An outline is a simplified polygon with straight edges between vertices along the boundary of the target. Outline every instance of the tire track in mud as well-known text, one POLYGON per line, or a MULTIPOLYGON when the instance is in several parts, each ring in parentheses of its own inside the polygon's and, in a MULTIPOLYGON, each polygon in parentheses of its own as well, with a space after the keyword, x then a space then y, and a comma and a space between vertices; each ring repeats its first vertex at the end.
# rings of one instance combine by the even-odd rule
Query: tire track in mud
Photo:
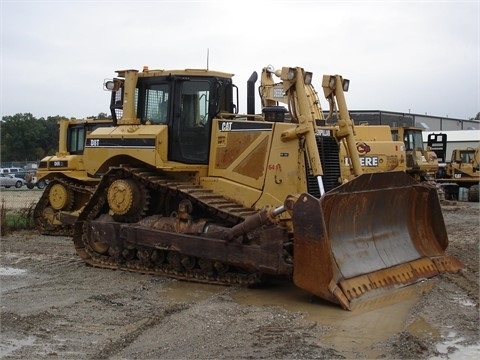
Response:
POLYGON ((147 318, 142 318, 133 323, 128 324, 122 329, 118 329, 121 331, 126 331, 115 338, 107 343, 108 344, 91 355, 91 358, 96 359, 107 359, 119 353, 133 343, 146 331, 160 324, 167 317, 173 314, 184 311, 191 306, 185 303, 183 304, 171 304, 166 308, 161 310, 161 312, 157 314, 152 314, 147 318))
POLYGON ((181 311, 173 313, 157 324, 147 329, 128 346, 116 354, 116 358, 122 359, 141 358, 164 359, 197 358, 247 359, 266 358, 307 359, 322 358, 343 358, 339 353, 319 342, 318 338, 325 328, 315 322, 305 321, 302 314, 298 312, 290 312, 280 307, 266 304, 261 307, 238 304, 232 297, 239 289, 228 288, 199 301, 195 301, 181 311))
POLYGON ((455 285, 464 291, 473 302, 475 302, 477 307, 479 306, 479 288, 478 277, 471 272, 463 271, 458 274, 444 274, 443 276, 446 280, 455 285))
MULTIPOLYGON (((11 312, 2 312, 2 339, 0 349, 0 355, 1 359, 16 358, 23 358, 22 353, 37 354, 38 357, 58 356, 76 358, 104 359, 113 356, 137 339, 143 332, 160 323, 167 317, 177 312, 185 310, 190 306, 186 303, 160 304, 156 303, 154 297, 137 296, 138 293, 148 291, 148 286, 137 284, 137 286, 118 292, 106 294, 104 290, 94 295, 89 296, 80 301, 74 300, 67 305, 51 305, 45 310, 23 315, 11 312)), ((152 284, 150 291, 155 287, 152 284)), ((44 282, 40 287, 45 286, 44 282)))
POLYGON ((71 255, 64 255, 54 254, 50 255, 42 254, 21 253, 13 252, 3 253, 1 257, 0 255, 0 260, 2 264, 10 263, 10 265, 21 265, 35 266, 48 269, 52 267, 60 266, 64 267, 68 267, 72 265, 81 265, 85 266, 83 261, 77 256, 71 255), (33 262, 38 262, 38 264, 32 263, 33 262))
POLYGON ((31 243, 31 251, 19 251, 21 246, 30 245, 27 239, 21 243, 10 243, 2 248, 0 259, 1 266, 14 270, 13 275, 2 276, 2 297, 17 304, 11 307, 11 311, 2 311, 2 340, 0 346, 0 357, 6 359, 10 357, 17 358, 24 354, 35 354, 40 357, 63 354, 62 356, 77 358, 106 358, 127 346, 147 329, 157 324, 170 314, 185 308, 186 304, 175 304, 159 307, 150 302, 139 304, 143 297, 135 295, 151 290, 162 281, 155 280, 153 286, 148 286, 151 276, 124 276, 131 279, 124 285, 119 286, 125 291, 115 292, 115 286, 109 286, 112 280, 120 279, 125 272, 96 269, 88 266, 73 252, 67 253, 62 248, 58 254, 54 252, 55 247, 43 247, 37 248, 38 244, 31 243), (116 315, 119 306, 124 306, 129 316, 124 317, 116 315), (107 314, 105 318, 118 319, 117 323, 103 324, 102 314, 107 314), (90 343, 98 343, 95 347, 85 348, 85 339, 90 339, 90 343), (48 300, 53 293, 57 294, 57 302, 48 300), (132 299, 139 307, 128 306, 132 299), (29 301, 35 301, 34 307, 30 306, 29 301), (11 286, 4 287, 5 282, 11 286))
POLYGON ((31 296, 40 296, 45 293, 45 289, 49 287, 56 290, 63 289, 62 294, 68 294, 69 290, 68 284, 63 284, 62 280, 67 274, 71 274, 86 266, 79 258, 69 254, 50 254, 32 253, 17 251, 2 251, 0 254, 0 277, 2 284, 0 289, 0 293, 3 298, 7 297, 17 298, 21 302, 21 293, 28 297, 27 303, 32 300, 31 296))
POLYGON ((449 244, 446 252, 461 260, 466 267, 457 274, 443 273, 442 278, 463 290, 479 307, 479 292, 480 291, 478 279, 479 275, 479 259, 478 242, 480 238, 480 217, 478 217, 480 204, 469 203, 465 203, 454 201, 444 201, 442 209, 449 239, 449 244), (476 218, 477 222, 466 223, 464 219, 470 216, 476 218))
POLYGON ((35 354, 34 358, 41 358, 48 357, 62 353, 68 352, 68 348, 62 340, 55 335, 62 323, 65 323, 63 316, 59 316, 54 308, 26 315, 21 315, 9 312, 2 312, 2 328, 0 346, 0 358, 5 359, 31 358, 31 356, 23 356, 24 351, 28 354, 35 354))
POLYGON ((70 241, 66 244, 54 238, 48 238, 55 246, 41 246, 31 241, 27 238, 2 246, 0 260, 2 265, 27 271, 16 277, 23 285, 4 290, 3 295, 17 303, 29 295, 41 299, 49 296, 48 292, 54 292, 66 301, 46 303, 38 309, 23 309, 17 305, 11 309, 15 312, 2 312, 2 342, 4 346, 0 347, 2 358, 17 357, 24 353, 45 356, 59 355, 67 357, 101 359, 113 356, 133 342, 147 330, 159 324, 172 314, 186 309, 190 306, 185 303, 159 304, 155 302, 152 295, 160 284, 171 280, 164 280, 141 274, 133 275, 127 272, 98 269, 87 266, 73 251, 68 251, 67 247, 73 247, 70 241), (121 291, 108 284, 116 280, 120 285, 121 291), (56 245, 60 245, 60 253, 55 253, 56 245), (24 246, 29 246, 29 251, 20 251, 24 246), (75 298, 70 299, 71 292, 76 292, 75 298), (91 347, 86 347, 85 343, 96 344, 91 347))

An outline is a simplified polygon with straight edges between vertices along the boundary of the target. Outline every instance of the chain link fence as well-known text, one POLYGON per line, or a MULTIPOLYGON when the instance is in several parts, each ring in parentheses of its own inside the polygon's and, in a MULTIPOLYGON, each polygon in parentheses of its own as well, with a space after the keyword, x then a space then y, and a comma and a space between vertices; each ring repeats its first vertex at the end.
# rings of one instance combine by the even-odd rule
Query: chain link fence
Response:
POLYGON ((36 188, 32 189, 25 188, 27 187, 23 187, 18 189, 16 188, 3 189, 5 188, 0 189, 0 200, 3 207, 8 211, 12 211, 27 208, 35 205, 38 201, 43 193, 44 191, 36 188))
POLYGON ((23 229, 33 229, 34 225, 33 212, 36 205, 44 191, 36 188, 33 189, 23 188, 0 188, 0 234, 3 236, 12 230, 23 229))

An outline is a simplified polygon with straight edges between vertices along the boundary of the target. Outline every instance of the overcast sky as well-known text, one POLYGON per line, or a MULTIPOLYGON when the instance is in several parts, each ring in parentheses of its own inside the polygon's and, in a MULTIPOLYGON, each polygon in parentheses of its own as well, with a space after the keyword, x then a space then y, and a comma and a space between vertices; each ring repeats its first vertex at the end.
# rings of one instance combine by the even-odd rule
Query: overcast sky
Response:
MULTIPOLYGON (((479 40, 480 0, 462 1, 261 1, 181 1, 120 1, 45 1, 1 0, 1 116, 27 112, 38 118, 59 115, 80 118, 109 111, 109 94, 102 89, 104 79, 113 77, 118 69, 140 69, 144 66, 161 69, 206 68, 209 50, 209 69, 235 73, 234 81, 240 89, 242 98, 246 100, 246 83, 252 72, 271 64, 278 68, 285 66, 300 66, 314 73, 313 82, 325 109, 328 103, 322 97, 321 78, 323 74, 340 74, 351 81, 347 101, 350 110, 384 110, 464 119, 474 117, 480 110, 479 87, 479 40)), ((240 112, 247 112, 242 100, 240 112)))

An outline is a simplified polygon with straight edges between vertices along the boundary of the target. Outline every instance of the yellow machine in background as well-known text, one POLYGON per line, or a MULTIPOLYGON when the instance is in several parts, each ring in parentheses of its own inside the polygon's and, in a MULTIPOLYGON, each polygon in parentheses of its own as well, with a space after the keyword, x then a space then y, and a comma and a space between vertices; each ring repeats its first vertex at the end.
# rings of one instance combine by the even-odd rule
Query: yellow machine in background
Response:
POLYGON ((446 163, 441 176, 436 179, 439 184, 454 183, 458 185, 459 191, 458 199, 462 198, 461 193, 463 189, 467 194, 464 200, 475 202, 479 202, 480 160, 480 145, 474 148, 453 149, 450 161, 446 163))
POLYGON ((435 152, 439 160, 435 180, 438 186, 443 189, 444 195, 447 200, 457 200, 475 202, 479 202, 480 160, 480 144, 476 148, 470 147, 453 149, 449 161, 446 160, 447 138, 447 133, 430 133, 427 137, 427 144, 430 149, 435 152))
POLYGON ((112 120, 98 120, 86 119, 78 120, 60 119, 59 124, 59 147, 56 155, 43 158, 40 163, 36 172, 37 182, 41 181, 49 184, 37 204, 34 211, 34 218, 36 227, 42 234, 55 235, 73 235, 73 224, 74 224, 80 211, 89 199, 100 179, 100 176, 89 176, 84 169, 83 157, 86 135, 97 127, 107 127, 112 125, 112 120))
MULTIPOLYGON (((278 70, 268 67, 262 71, 281 79, 281 90, 289 105, 289 122, 277 110, 265 105, 262 113, 270 115, 238 114, 238 98, 231 74, 207 70, 124 70, 105 86, 113 92, 111 105, 113 124, 98 127, 86 135, 82 169, 88 178, 100 179, 75 222, 73 240, 78 254, 88 265, 170 276, 176 278, 207 283, 251 285, 272 277, 292 278, 296 285, 320 297, 349 309, 360 299, 384 293, 445 271, 457 271, 463 265, 445 253, 448 241, 436 189, 428 184, 418 183, 403 171, 364 173, 358 149, 360 132, 356 133, 349 115, 344 95, 349 82, 338 75, 325 75, 322 79, 323 92, 337 121, 328 125, 320 120, 318 98, 310 92, 312 74, 299 67, 284 67, 278 70), (342 150, 349 159, 347 169, 342 169, 342 150)), ((58 203, 69 198, 58 191, 58 203)), ((388 145, 395 150, 396 143, 390 140, 388 145)))
POLYGON ((439 168, 439 164, 437 156, 435 152, 429 148, 425 149, 423 142, 422 129, 415 127, 391 127, 391 134, 394 141, 400 141, 404 142, 406 155, 406 171, 417 180, 422 181, 433 181, 435 178, 439 168))
MULTIPOLYGON (((355 152, 359 159, 363 173, 374 173, 390 171, 407 171, 405 158, 404 145, 400 140, 392 141, 391 130, 388 125, 359 125, 354 128, 352 123, 352 130, 355 141, 355 148, 349 149, 344 141, 339 141, 340 171, 340 183, 347 182, 355 177, 352 167, 350 151, 355 152)), ((268 116, 275 108, 277 113, 292 111, 296 111, 294 102, 284 92, 282 82, 275 82, 272 70, 268 67, 263 69, 261 76, 261 83, 259 91, 264 113, 268 116), (289 110, 278 105, 283 104, 288 106, 289 110)), ((328 124, 335 124, 337 115, 336 102, 329 99, 330 109, 329 116, 325 116, 316 92, 311 82, 304 84, 304 91, 311 105, 310 109, 320 132, 328 124)), ((350 82, 344 79, 345 89, 347 90, 350 82)), ((346 107, 347 104, 339 106, 346 107)))
MULTIPOLYGON (((355 129, 356 149, 359 155, 362 167, 363 173, 373 173, 391 171, 407 171, 406 160, 404 154, 404 145, 399 141, 392 140, 389 126, 381 125, 356 125, 355 129)), ((343 159, 344 168, 348 166, 349 160, 346 154, 346 149, 342 145, 340 155, 343 159)), ((346 168, 342 172, 347 173, 346 168)))

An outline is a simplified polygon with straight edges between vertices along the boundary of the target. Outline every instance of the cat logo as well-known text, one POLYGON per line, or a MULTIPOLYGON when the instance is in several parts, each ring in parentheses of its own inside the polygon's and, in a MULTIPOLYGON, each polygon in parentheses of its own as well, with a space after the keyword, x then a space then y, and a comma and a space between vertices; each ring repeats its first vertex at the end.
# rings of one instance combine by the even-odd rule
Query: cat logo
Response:
POLYGON ((222 122, 221 125, 221 131, 231 131, 232 129, 232 122, 222 122))

